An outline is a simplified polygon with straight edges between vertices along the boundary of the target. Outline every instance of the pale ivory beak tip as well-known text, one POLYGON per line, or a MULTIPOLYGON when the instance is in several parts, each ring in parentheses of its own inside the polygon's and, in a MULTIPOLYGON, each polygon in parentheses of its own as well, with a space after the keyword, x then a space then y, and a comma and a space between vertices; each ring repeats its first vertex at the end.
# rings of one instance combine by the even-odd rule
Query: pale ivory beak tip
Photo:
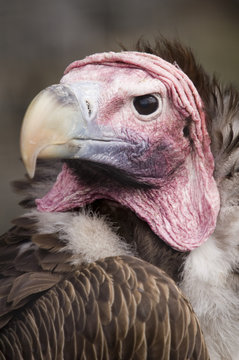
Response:
POLYGON ((28 167, 26 166, 27 173, 30 178, 33 179, 35 174, 35 166, 30 168, 31 167, 28 167))
POLYGON ((30 159, 22 154, 22 161, 26 170, 28 175, 31 179, 34 178, 36 167, 36 159, 34 157, 30 159))

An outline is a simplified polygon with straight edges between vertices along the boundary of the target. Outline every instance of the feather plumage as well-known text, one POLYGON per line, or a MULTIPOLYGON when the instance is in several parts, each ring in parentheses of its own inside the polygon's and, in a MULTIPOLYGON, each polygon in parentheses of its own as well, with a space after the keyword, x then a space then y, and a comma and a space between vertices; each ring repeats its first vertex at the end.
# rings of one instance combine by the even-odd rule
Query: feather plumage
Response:
POLYGON ((163 272, 155 267, 132 257, 116 257, 105 259, 79 268, 60 281, 48 291, 44 293, 34 301, 30 300, 21 313, 15 314, 14 318, 2 331, 0 337, 0 353, 2 359, 27 359, 32 353, 34 347, 34 359, 82 359, 86 358, 95 359, 169 359, 209 359, 206 348, 199 325, 190 305, 171 279, 163 272))

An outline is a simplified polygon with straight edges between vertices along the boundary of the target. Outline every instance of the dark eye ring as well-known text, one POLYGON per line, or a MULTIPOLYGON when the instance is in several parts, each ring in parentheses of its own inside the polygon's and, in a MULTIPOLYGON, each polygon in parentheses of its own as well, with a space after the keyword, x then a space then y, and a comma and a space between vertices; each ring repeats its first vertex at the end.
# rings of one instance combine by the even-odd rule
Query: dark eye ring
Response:
POLYGON ((142 115, 149 115, 157 111, 157 110, 159 106, 159 101, 157 97, 155 95, 151 94, 145 94, 147 95, 138 96, 134 98, 133 103, 134 107, 139 114, 142 115))

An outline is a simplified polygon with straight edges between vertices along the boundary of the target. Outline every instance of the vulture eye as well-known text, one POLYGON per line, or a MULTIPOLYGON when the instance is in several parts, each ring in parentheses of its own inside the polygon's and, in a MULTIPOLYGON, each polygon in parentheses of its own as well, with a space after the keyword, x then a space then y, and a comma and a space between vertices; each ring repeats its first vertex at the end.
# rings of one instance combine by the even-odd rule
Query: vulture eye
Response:
POLYGON ((146 95, 138 96, 134 98, 133 103, 134 106, 137 111, 140 115, 149 115, 153 113, 157 110, 159 106, 159 102, 158 98, 155 95, 149 94, 146 95))

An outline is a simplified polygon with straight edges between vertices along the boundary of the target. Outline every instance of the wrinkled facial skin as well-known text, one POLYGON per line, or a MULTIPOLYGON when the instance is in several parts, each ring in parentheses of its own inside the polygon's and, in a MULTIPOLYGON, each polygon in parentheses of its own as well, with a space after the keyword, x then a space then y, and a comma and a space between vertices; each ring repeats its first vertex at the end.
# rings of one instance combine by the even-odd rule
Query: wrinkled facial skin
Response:
POLYGON ((91 86, 97 84, 98 90, 95 94, 80 100, 86 102, 90 113, 95 113, 94 117, 88 120, 92 123, 88 127, 90 141, 84 140, 80 152, 80 158, 112 166, 130 174, 136 181, 153 186, 163 186, 170 178, 175 171, 180 171, 180 167, 191 150, 190 141, 184 134, 184 130, 187 125, 185 119, 175 108, 171 102, 165 85, 142 70, 133 68, 117 68, 117 78, 113 66, 101 65, 87 65, 82 68, 76 69, 63 77, 62 84, 91 86), (138 113, 133 104, 134 98, 146 94, 152 94, 158 98, 158 109, 150 115, 142 115, 138 113), (93 138, 101 140, 92 142, 93 138))
POLYGON ((220 204, 218 191, 213 175, 214 162, 210 147, 210 139, 207 132, 202 102, 196 89, 188 77, 178 67, 150 54, 129 52, 96 54, 69 65, 60 84, 52 86, 38 95, 29 107, 24 119, 21 139, 23 159, 30 175, 34 176, 35 162, 38 157, 59 158, 66 161, 51 190, 41 199, 36 199, 37 209, 44 212, 67 211, 88 205, 99 199, 112 200, 133 211, 140 218, 148 223, 154 233, 178 251, 189 251, 201 245, 214 230, 220 204), (157 105, 152 111, 143 111, 138 101, 143 97, 150 96, 157 105), (131 181, 116 181, 123 174, 131 181), (79 164, 77 175, 71 161, 79 164))

